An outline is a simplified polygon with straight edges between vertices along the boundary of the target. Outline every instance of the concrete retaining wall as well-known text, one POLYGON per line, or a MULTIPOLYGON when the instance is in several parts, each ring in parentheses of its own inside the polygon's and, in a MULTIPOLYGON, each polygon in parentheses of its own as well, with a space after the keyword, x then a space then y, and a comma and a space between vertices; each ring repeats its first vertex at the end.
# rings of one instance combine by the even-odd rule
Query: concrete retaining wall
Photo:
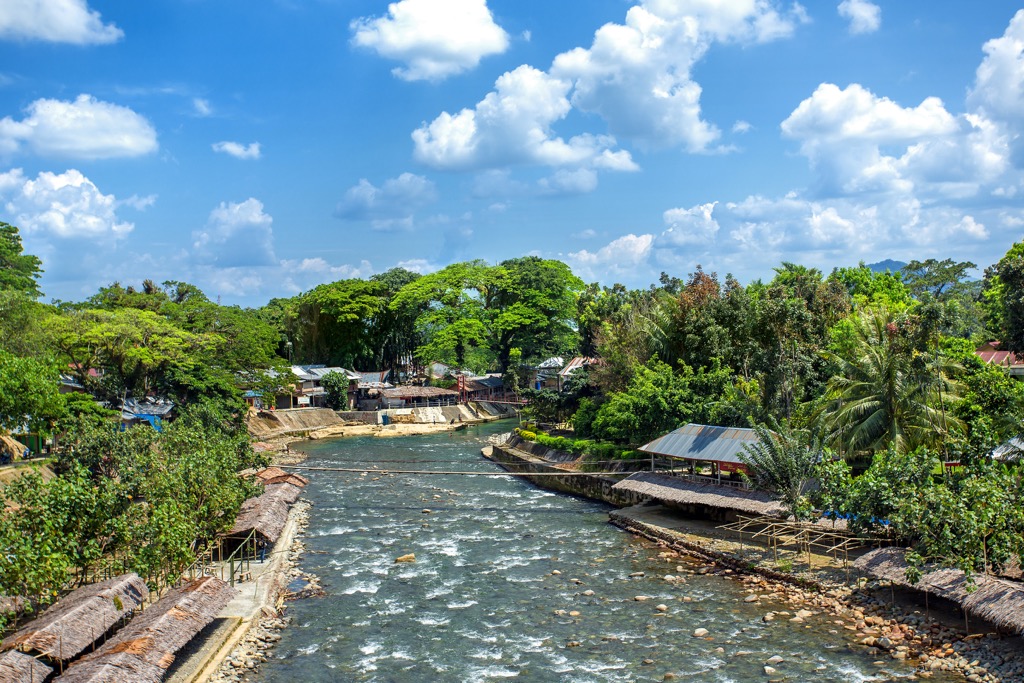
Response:
MULTIPOLYGON (((595 474, 585 474, 567 473, 562 476, 525 477, 530 481, 540 487, 604 502, 620 507, 636 505, 646 500, 645 496, 632 492, 613 491, 612 487, 619 479, 595 474)), ((565 470, 541 459, 509 443, 492 446, 491 458, 511 472, 524 473, 565 473, 565 470)))

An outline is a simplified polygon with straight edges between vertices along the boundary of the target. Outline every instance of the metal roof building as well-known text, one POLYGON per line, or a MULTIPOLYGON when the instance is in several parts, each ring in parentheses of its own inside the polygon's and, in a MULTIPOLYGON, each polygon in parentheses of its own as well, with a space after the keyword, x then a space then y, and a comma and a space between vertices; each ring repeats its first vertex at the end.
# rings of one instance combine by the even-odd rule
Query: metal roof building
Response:
POLYGON ((641 446, 638 450, 658 456, 697 461, 705 461, 744 466, 738 455, 744 452, 747 445, 752 446, 758 442, 757 433, 752 429, 701 425, 691 423, 641 446))

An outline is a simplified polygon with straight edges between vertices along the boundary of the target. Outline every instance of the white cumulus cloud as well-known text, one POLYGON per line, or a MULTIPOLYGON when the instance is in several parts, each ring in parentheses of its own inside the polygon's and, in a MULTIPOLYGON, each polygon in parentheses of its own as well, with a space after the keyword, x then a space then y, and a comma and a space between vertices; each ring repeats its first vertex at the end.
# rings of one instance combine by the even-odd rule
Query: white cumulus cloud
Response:
POLYGON ((393 73, 401 79, 438 81, 476 66, 483 57, 504 52, 508 48, 509 38, 506 32, 496 24, 485 0, 400 0, 389 5, 387 16, 357 19, 351 23, 354 45, 374 50, 383 57, 405 62, 406 66, 394 69, 393 73))
POLYGON ((222 141, 212 144, 213 151, 226 154, 241 160, 258 160, 261 156, 261 143, 255 142, 245 145, 241 143, 230 141, 222 141))
POLYGON ((628 150, 618 149, 617 137, 628 138, 645 147, 680 146, 691 152, 725 151, 714 145, 721 134, 717 127, 701 118, 701 86, 691 77, 692 68, 715 42, 750 44, 788 37, 806 17, 799 4, 784 12, 768 0, 744 0, 726 3, 703 0, 647 0, 629 9, 622 24, 608 23, 596 31, 590 48, 579 47, 557 55, 548 71, 524 64, 496 79, 495 88, 472 108, 442 113, 413 132, 416 160, 443 169, 492 169, 515 165, 630 171, 638 168, 628 150), (602 117, 609 133, 583 133, 566 138, 556 130, 573 110, 602 117))
POLYGON ((631 233, 620 237, 594 252, 585 249, 569 253, 569 261, 574 271, 586 279, 607 279, 607 276, 631 276, 646 263, 650 255, 655 237, 650 234, 638 235, 631 233))
POLYGON ((666 210, 663 215, 663 220, 667 228, 658 238, 658 246, 666 245, 675 246, 709 244, 713 242, 719 230, 719 223, 712 217, 717 202, 711 202, 695 206, 689 209, 677 208, 666 210))
POLYGON ((277 263, 273 245, 272 217, 264 211, 263 203, 253 197, 239 203, 223 202, 211 211, 205 228, 193 233, 193 250, 198 262, 223 268, 272 265, 277 263))
POLYGON ((347 190, 342 200, 336 207, 335 216, 348 221, 369 221, 374 229, 384 231, 407 230, 414 228, 414 214, 416 210, 434 203, 437 198, 436 188, 433 182, 425 177, 406 172, 395 178, 386 180, 380 188, 362 178, 357 184, 347 190))
POLYGON ((26 108, 26 117, 18 121, 8 116, 0 120, 0 153, 13 153, 24 147, 39 155, 80 159, 96 159, 141 156, 155 151, 158 147, 156 131, 147 119, 129 108, 98 100, 88 94, 81 94, 73 101, 38 99, 26 108))
POLYGON ((843 0, 838 6, 839 15, 849 21, 849 31, 853 34, 871 33, 877 31, 881 25, 881 8, 868 0, 843 0))
POLYGON ((105 24, 98 12, 89 8, 86 0, 4 0, 0 5, 0 39, 31 40, 82 45, 95 44, 108 44, 120 40, 125 34, 115 24, 105 24))
POLYGON ((103 194, 94 183, 76 169, 70 169, 62 173, 42 172, 34 179, 28 179, 20 168, 0 174, 0 198, 4 212, 10 222, 19 226, 25 233, 58 238, 121 238, 134 229, 133 223, 118 219, 117 212, 119 202, 114 195, 103 194))

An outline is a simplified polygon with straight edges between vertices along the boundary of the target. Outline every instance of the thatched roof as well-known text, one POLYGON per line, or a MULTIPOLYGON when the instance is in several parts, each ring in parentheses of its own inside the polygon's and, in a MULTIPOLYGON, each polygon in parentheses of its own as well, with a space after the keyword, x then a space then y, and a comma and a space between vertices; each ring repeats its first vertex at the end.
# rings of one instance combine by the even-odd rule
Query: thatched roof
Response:
POLYGON ((254 530, 272 544, 276 542, 283 530, 287 520, 289 505, 281 496, 265 493, 260 496, 248 499, 242 505, 233 527, 227 532, 226 536, 246 536, 254 530))
POLYGON ((883 548, 866 553, 853 564, 856 568, 875 577, 888 580, 900 585, 913 588, 957 602, 967 611, 1005 630, 1024 635, 1024 584, 985 575, 975 575, 973 591, 965 574, 957 569, 925 569, 918 583, 912 584, 906 578, 907 563, 905 557, 906 550, 899 548, 883 548))
POLYGON ((15 650, 11 650, 0 655, 0 681, 14 683, 43 683, 53 671, 51 667, 31 656, 15 650))
POLYGON ((639 472, 615 484, 612 490, 636 492, 666 503, 680 505, 702 505, 760 515, 780 515, 784 508, 768 494, 761 491, 742 490, 711 484, 699 484, 680 478, 645 472, 639 472))
POLYGON ((255 473, 255 476, 262 481, 265 485, 286 482, 301 488, 305 487, 310 481, 306 478, 297 474, 288 472, 278 467, 269 467, 255 473))
POLYGON ((84 586, 68 594, 35 619, 0 644, 0 649, 16 648, 26 652, 33 651, 44 655, 53 660, 68 660, 74 658, 103 636, 123 616, 140 605, 148 595, 148 590, 144 581, 136 573, 129 573, 112 579, 84 586))
POLYGON ((289 505, 297 501, 302 492, 301 488, 289 482, 283 482, 268 484, 265 488, 265 494, 281 500, 289 505))
POLYGON ((55 680, 67 683, 145 683, 160 681, 174 660, 175 653, 183 647, 212 621, 237 592, 224 581, 212 576, 202 578, 170 591, 166 596, 134 618, 130 624, 120 631, 95 652, 87 655, 69 667, 65 673, 55 680))

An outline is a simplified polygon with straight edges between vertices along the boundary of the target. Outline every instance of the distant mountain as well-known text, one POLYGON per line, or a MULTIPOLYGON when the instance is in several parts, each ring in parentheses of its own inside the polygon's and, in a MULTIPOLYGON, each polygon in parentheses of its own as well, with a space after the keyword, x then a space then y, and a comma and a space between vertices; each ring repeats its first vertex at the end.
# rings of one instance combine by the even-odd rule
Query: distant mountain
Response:
POLYGON ((883 273, 887 270, 895 273, 903 269, 908 263, 889 259, 887 259, 879 262, 865 265, 873 272, 878 273, 883 273))

